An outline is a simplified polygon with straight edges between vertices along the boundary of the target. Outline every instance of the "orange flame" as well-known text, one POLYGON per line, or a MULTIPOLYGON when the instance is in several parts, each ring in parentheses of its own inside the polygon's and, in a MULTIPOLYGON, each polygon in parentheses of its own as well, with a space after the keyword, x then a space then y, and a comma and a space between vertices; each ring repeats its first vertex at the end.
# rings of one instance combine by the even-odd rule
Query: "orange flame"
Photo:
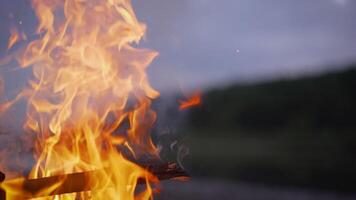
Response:
POLYGON ((12 27, 10 30, 10 37, 9 37, 7 49, 11 49, 15 44, 22 40, 24 41, 27 40, 27 35, 23 32, 20 33, 16 27, 12 27))
MULTIPOLYGON (((134 157, 139 158, 148 154, 158 157, 158 151, 151 139, 150 132, 156 118, 156 114, 150 107, 152 100, 158 97, 159 93, 150 86, 146 73, 146 68, 159 53, 145 49, 138 49, 132 46, 133 43, 138 43, 145 34, 146 26, 138 21, 134 13, 130 0, 32 0, 32 4, 39 21, 37 30, 38 38, 30 42, 16 58, 22 68, 33 68, 33 76, 28 85, 13 101, 7 102, 3 105, 4 109, 9 107, 19 100, 25 98, 27 102, 27 118, 24 126, 27 131, 36 135, 35 154, 36 162, 28 178, 38 178, 94 170, 99 170, 99 176, 91 177, 92 181, 88 182, 93 188, 89 195, 91 199, 152 199, 152 190, 150 184, 139 193, 135 190, 138 179, 146 179, 147 183, 157 180, 146 170, 126 159, 123 149, 134 157)), ((2 185, 7 191, 7 199, 13 199, 20 191, 21 180, 2 185)), ((56 196, 48 199, 85 199, 89 197, 87 193, 56 196)), ((10 38, 9 48, 18 40, 18 33, 10 38)), ((49 194, 54 188, 49 188, 42 194, 49 194)), ((60 183, 53 187, 60 187, 60 183)))
POLYGON ((14 27, 10 29, 10 37, 9 39, 7 48, 9 49, 13 47, 13 45, 17 43, 19 41, 20 37, 20 35, 18 31, 15 27, 14 27))
POLYGON ((191 97, 190 96, 187 100, 181 101, 179 101, 180 103, 179 109, 182 110, 183 110, 196 106, 200 105, 202 102, 201 97, 201 93, 199 92, 194 93, 191 97))

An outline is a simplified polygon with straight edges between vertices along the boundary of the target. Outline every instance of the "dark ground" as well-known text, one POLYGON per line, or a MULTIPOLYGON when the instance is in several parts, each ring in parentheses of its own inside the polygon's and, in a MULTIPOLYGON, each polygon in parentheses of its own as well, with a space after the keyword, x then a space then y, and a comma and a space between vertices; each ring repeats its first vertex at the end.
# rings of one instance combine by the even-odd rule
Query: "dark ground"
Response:
MULTIPOLYGON (((356 117, 356 64, 347 70, 318 75, 260 83, 231 85, 227 87, 208 90, 203 93, 203 105, 186 111, 183 123, 179 127, 179 143, 189 148, 189 155, 182 161, 187 169, 194 177, 214 178, 247 183, 252 185, 265 184, 269 189, 247 187, 249 192, 245 192, 246 186, 228 184, 232 191, 236 191, 237 197, 245 198, 249 195, 258 197, 259 193, 271 195, 270 199, 274 199, 274 192, 284 200, 287 193, 289 199, 317 199, 317 194, 303 191, 323 191, 327 193, 343 193, 356 194, 356 117), (300 188, 301 195, 296 190, 288 191, 283 189, 272 190, 271 187, 290 188, 300 188)), ((200 184, 205 185, 211 193, 225 191, 217 189, 224 182, 216 183, 197 182, 190 183, 192 188, 200 184)), ((235 194, 234 192, 225 192, 235 194)))
POLYGON ((157 195, 157 200, 216 200, 220 199, 229 200, 352 200, 356 199, 356 194, 352 195, 351 194, 345 195, 339 193, 325 192, 313 190, 290 189, 279 187, 271 187, 260 185, 252 185, 241 183, 231 182, 224 180, 218 180, 196 179, 186 182, 164 182, 162 185, 162 190, 160 195, 157 195))

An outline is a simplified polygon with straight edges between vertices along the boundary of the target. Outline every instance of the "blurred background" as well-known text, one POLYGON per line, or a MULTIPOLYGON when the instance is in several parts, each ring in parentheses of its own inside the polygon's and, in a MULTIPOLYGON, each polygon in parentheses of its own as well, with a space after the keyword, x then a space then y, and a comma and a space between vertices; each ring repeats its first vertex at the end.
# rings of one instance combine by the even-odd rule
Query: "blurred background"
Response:
MULTIPOLYGON (((177 160, 192 176, 192 180, 185 183, 168 182, 162 184, 162 193, 156 199, 204 199, 277 200, 281 199, 316 200, 356 199, 356 92, 356 2, 352 0, 230 0, 219 1, 209 0, 132 0, 139 19, 148 25, 146 40, 139 45, 159 51, 160 55, 148 70, 151 82, 162 94, 154 106, 158 113, 158 121, 154 131, 155 140, 162 148, 162 159, 167 160, 177 160), (178 110, 179 102, 198 90, 202 93, 202 105, 182 111, 178 110)), ((2 0, 0 8, 0 54, 5 55, 10 26, 16 25, 30 34, 35 28, 36 20, 28 0, 2 0)), ((22 79, 10 80, 9 87, 18 88, 22 79)), ((7 123, 17 117, 13 117, 1 122, 3 127, 15 129, 7 123)), ((1 69, 1 73, 10 74, 14 72, 1 69)), ((26 77, 28 72, 23 72, 18 77, 26 77)), ((7 141, 3 133, 2 142, 7 141)))

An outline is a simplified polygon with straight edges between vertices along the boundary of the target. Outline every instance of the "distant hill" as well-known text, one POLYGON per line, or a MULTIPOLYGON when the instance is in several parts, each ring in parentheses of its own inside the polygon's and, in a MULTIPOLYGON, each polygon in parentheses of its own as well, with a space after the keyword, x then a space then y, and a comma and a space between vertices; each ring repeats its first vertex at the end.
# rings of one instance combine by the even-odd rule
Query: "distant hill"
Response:
POLYGON ((187 120, 189 127, 196 129, 242 130, 253 131, 272 131, 289 129, 308 130, 338 130, 345 131, 356 130, 356 69, 350 69, 345 71, 330 73, 312 77, 302 78, 291 80, 282 80, 270 82, 246 85, 242 85, 238 84, 224 89, 216 89, 206 92, 203 97, 204 104, 199 108, 192 110, 187 120))
POLYGON ((351 68, 348 70, 325 74, 318 76, 245 85, 236 85, 226 88, 208 91, 203 96, 203 106, 192 108, 185 118, 185 129, 181 130, 186 136, 191 152, 187 159, 187 164, 193 175, 224 177, 241 181, 280 185, 285 186, 315 188, 329 190, 355 192, 356 172, 355 152, 356 134, 356 70, 351 68))

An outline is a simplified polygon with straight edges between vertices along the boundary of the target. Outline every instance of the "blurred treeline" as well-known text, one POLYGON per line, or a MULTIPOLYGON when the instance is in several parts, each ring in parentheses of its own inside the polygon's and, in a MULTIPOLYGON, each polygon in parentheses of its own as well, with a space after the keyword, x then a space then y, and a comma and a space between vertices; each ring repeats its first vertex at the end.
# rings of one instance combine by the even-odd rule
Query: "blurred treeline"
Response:
POLYGON ((307 77, 251 84, 239 84, 224 88, 213 89, 204 93, 202 106, 190 110, 185 118, 184 128, 180 130, 183 135, 184 141, 189 144, 190 153, 185 162, 194 175, 205 176, 222 177, 241 181, 288 186, 307 187, 331 190, 356 191, 356 70, 352 66, 348 70, 307 77))
POLYGON ((342 72, 292 80, 283 80, 252 85, 237 85, 221 89, 215 89, 207 92, 204 96, 204 105, 199 109, 194 109, 190 116, 190 126, 198 129, 219 130, 232 130, 237 129, 247 131, 270 132, 287 129, 300 130, 322 130, 347 131, 356 130, 356 70, 348 70, 342 72))

